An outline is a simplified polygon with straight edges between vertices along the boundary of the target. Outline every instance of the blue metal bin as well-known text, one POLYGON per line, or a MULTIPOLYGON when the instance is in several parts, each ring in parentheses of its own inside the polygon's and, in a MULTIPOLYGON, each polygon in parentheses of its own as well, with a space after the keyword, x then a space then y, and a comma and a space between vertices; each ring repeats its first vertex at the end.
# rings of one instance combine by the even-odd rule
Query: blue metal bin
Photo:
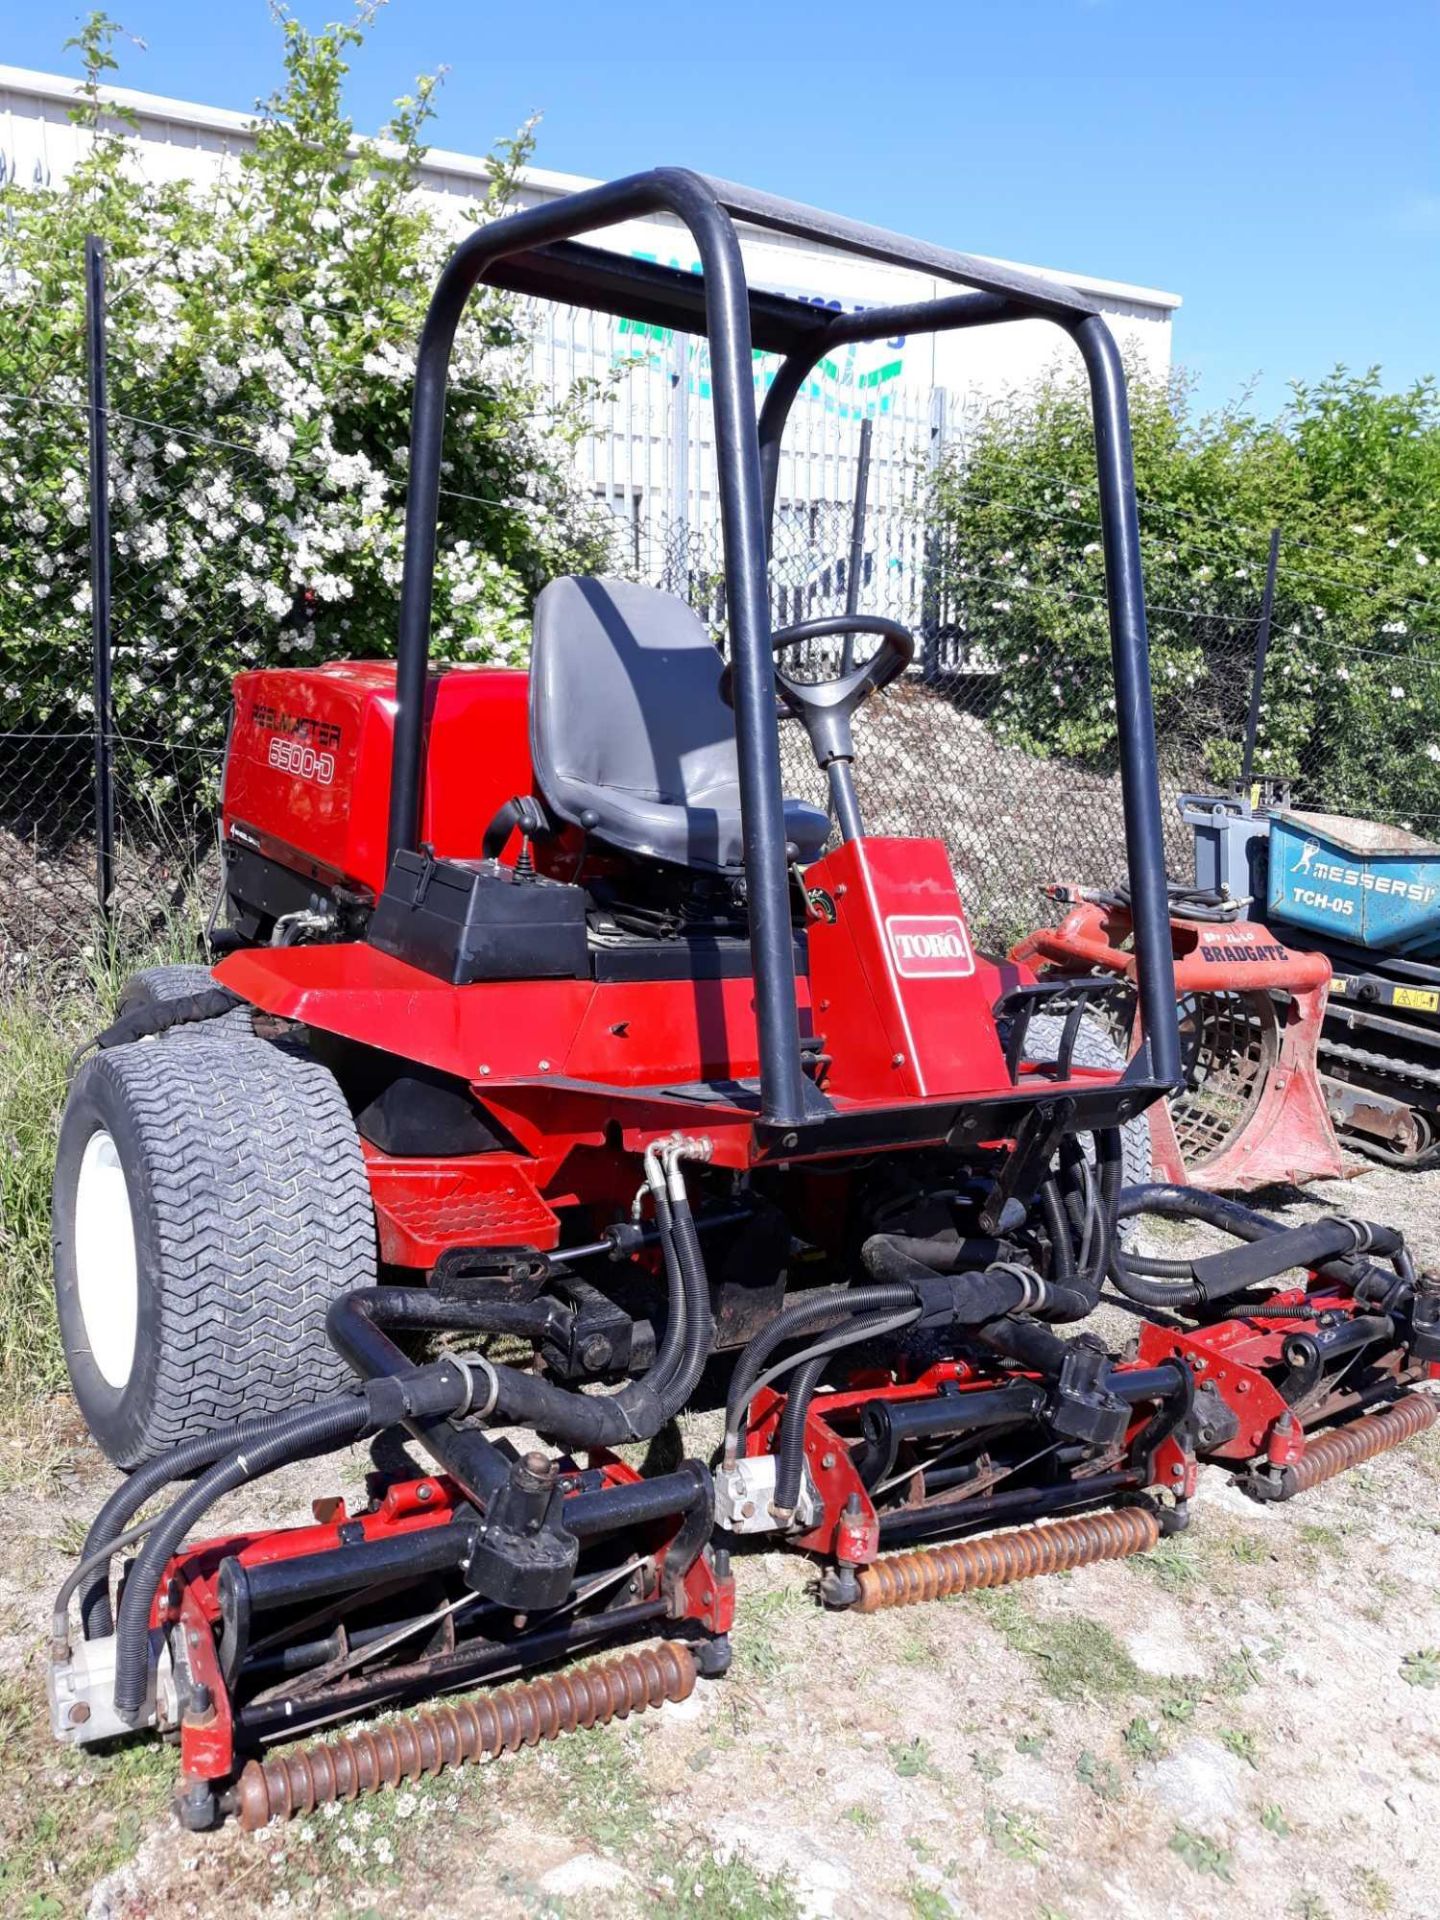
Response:
POLYGON ((1402 828, 1322 813, 1278 811, 1271 815, 1268 902, 1272 916, 1358 947, 1425 958, 1440 956, 1440 847, 1402 828))

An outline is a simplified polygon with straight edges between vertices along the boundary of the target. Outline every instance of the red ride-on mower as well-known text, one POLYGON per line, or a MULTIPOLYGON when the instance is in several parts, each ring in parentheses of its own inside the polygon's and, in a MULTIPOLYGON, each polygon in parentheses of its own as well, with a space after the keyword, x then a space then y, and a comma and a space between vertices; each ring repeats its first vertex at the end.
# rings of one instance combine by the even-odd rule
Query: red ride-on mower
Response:
POLYGON ((224 792, 225 900, 213 973, 143 975, 73 1083, 56 1169, 56 1282, 73 1385, 97 1441, 129 1477, 104 1506, 55 1608, 52 1698, 56 1734, 79 1744, 149 1727, 179 1737, 181 1818, 202 1827, 233 1810, 246 1825, 673 1699, 726 1666, 734 1544, 762 1534, 820 1557, 824 1598, 864 1609, 1142 1549, 1183 1518, 1199 1452, 1216 1454, 1281 1496, 1434 1418, 1415 1383, 1440 1360, 1437 1302, 1390 1231, 1336 1218, 1295 1232, 1177 1188, 1125 1190, 1137 1123, 1180 1073, 1125 384, 1112 336, 1084 294, 681 171, 662 170, 508 217, 470 235, 442 274, 418 350, 398 661, 240 675, 224 792), (942 843, 867 835, 852 773, 854 711, 911 664, 910 634, 858 613, 770 631, 766 540, 786 410, 818 358, 850 341, 1039 317, 1076 341, 1093 385, 1135 951, 1133 980, 1038 982, 1029 968, 976 953, 942 843), (466 298, 479 281, 708 336, 726 561, 727 661, 680 600, 618 579, 560 579, 537 599, 531 670, 428 670, 430 595, 449 347, 466 298), (847 315, 747 287, 735 223, 811 237, 957 286, 945 297, 847 315), (370 1437, 377 1467, 362 1511, 321 1500, 305 1527, 215 1535, 213 1503, 264 1474, 370 1437), (1220 1221, 1238 1244, 1183 1264, 1126 1252, 1116 1222, 1148 1207, 1220 1221), (704 268, 697 276, 579 244, 577 235, 658 210, 689 228, 704 268), (718 1383, 726 1430, 717 1460, 658 1465, 648 1446, 718 1383), (1139 1352, 1115 1357, 1086 1328, 1107 1273, 1152 1315, 1139 1352), (777 725, 798 720, 828 781, 834 818, 783 795, 777 725), (376 1708, 403 1708, 487 1681, 506 1684, 296 1751, 275 1744, 376 1708), (1099 1000, 1136 991, 1145 1041, 1127 1062, 1091 1018, 1099 1000), (757 423, 751 348, 783 356, 757 423), (834 677, 807 681, 792 663, 840 639, 834 677), (1315 1277, 1273 1298, 1270 1277, 1300 1265, 1315 1277), (417 1341, 442 1332, 460 1343, 430 1358, 417 1341))

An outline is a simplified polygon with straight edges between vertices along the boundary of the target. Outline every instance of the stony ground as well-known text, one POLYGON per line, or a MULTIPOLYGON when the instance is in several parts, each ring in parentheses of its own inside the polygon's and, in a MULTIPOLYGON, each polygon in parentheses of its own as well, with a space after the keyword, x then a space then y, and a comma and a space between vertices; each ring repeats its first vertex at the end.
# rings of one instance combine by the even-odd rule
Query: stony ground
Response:
MULTIPOLYGON (((1207 1472, 1190 1532, 1143 1560, 872 1618, 826 1616, 814 1605, 804 1562, 766 1552, 741 1559, 735 1670, 681 1706, 258 1836, 184 1836, 165 1810, 174 1753, 143 1745, 101 1757, 69 1757, 49 1743, 41 1664, 50 1597, 106 1484, 63 1401, 27 1408, 0 1450, 0 1914, 33 1916, 377 1915, 432 1920, 464 1915, 995 1915, 1034 1920, 1393 1916, 1434 1920, 1440 1895, 1440 1432, 1281 1509, 1259 1509, 1207 1472)), ((1325 1201, 1405 1225, 1424 1263, 1440 1266, 1440 1177, 1369 1172, 1324 1190, 1325 1201)), ((320 1487, 312 1467, 231 1508, 228 1519, 300 1517, 311 1493, 359 1487, 363 1462, 335 1460, 320 1487)))

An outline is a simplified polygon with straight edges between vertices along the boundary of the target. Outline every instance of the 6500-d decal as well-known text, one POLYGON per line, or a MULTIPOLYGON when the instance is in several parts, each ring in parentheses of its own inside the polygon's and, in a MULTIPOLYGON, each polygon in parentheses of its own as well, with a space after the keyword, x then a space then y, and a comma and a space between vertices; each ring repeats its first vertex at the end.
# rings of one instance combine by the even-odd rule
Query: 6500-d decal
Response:
POLYGON ((974 973, 975 962, 967 928, 958 915, 912 916, 893 915, 886 918, 885 929, 898 975, 907 978, 934 977, 965 977, 974 973))
POLYGON ((266 758, 271 768, 326 786, 333 784, 336 768, 334 749, 340 745, 341 729, 337 723, 308 716, 287 713, 266 703, 256 701, 252 706, 250 716, 253 726, 269 733, 266 758))

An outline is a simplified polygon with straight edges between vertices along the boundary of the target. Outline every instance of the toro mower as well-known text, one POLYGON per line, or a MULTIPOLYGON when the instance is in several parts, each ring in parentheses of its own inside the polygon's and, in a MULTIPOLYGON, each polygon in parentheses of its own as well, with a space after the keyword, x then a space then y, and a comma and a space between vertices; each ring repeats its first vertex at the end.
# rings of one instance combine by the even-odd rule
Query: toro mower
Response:
POLYGON ((442 273, 418 347, 397 660, 240 675, 223 793, 224 887, 212 969, 141 975, 71 1085, 55 1175, 56 1290, 75 1395, 99 1445, 129 1476, 104 1506, 55 1608, 51 1690, 55 1733, 81 1744, 148 1728, 179 1740, 181 1818, 202 1828, 233 1812, 247 1825, 678 1698, 727 1665, 735 1552, 758 1537, 814 1555, 821 1600, 864 1610, 1141 1550, 1184 1521, 1199 1455, 1231 1462, 1264 1497, 1284 1497, 1434 1420, 1440 1298, 1388 1229, 1337 1217, 1301 1229, 1144 1177, 1143 1113, 1181 1077, 1126 395, 1116 345, 1090 299, 1066 287, 677 170, 660 170, 509 216, 467 237, 442 273), (1080 350, 1093 390, 1135 953, 1128 977, 1054 981, 976 951, 942 843, 867 834, 854 767, 853 714, 911 665, 912 635, 860 612, 770 630, 766 553, 786 411, 818 359, 849 342, 1038 318, 1058 323, 1080 350), (538 595, 530 670, 429 670, 430 600, 449 350, 466 298, 480 281, 707 337, 725 554, 724 648, 678 598, 615 578, 560 578, 538 595), (747 287, 737 222, 908 268, 954 292, 847 314, 747 287), (211 1507, 261 1476, 369 1439, 375 1468, 359 1510, 319 1499, 306 1526, 217 1533, 211 1507), (693 275, 584 244, 579 235, 658 211, 689 229, 704 270, 693 275), (1119 1223, 1147 1212, 1206 1221, 1229 1244, 1192 1258, 1137 1253, 1119 1223), (803 727, 829 788, 828 812, 784 796, 777 728, 803 727), (1108 1274, 1141 1315, 1139 1346, 1117 1356, 1087 1327, 1108 1274), (723 1405, 723 1438, 677 1458, 676 1418, 723 1405), (1142 1037, 1127 1058, 1096 1017, 1115 998, 1139 1000, 1142 1037), (318 1745, 280 1744, 382 1707, 397 1714, 318 1745), (757 420, 752 349, 781 356, 757 420), (828 679, 797 671, 795 647, 835 663, 828 679))

